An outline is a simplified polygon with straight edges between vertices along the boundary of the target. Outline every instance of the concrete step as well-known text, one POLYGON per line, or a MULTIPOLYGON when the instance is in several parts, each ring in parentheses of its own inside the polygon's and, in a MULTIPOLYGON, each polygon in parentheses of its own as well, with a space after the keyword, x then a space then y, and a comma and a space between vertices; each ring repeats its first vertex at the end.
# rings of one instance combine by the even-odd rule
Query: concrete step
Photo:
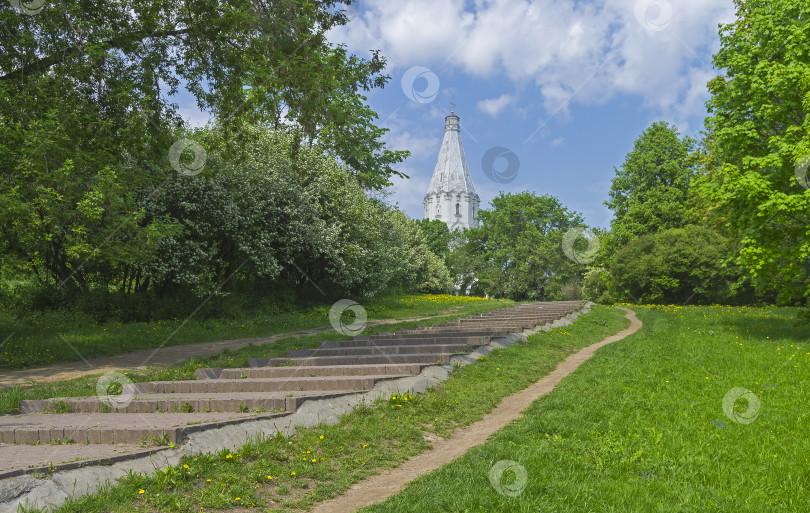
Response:
POLYGON ((329 356, 359 356, 364 355, 407 354, 448 353, 465 353, 470 351, 476 346, 468 344, 427 344, 425 345, 403 345, 371 346, 332 348, 308 349, 294 350, 288 351, 287 357, 297 358, 306 357, 329 356))
POLYGON ((506 320, 533 320, 537 321, 550 320, 556 320, 563 314, 557 314, 545 313, 543 314, 526 314, 510 316, 488 316, 484 315, 465 317, 458 319, 458 321, 481 320, 503 321, 506 320))
POLYGON ((348 390, 370 390, 378 380, 382 379, 403 376, 391 375, 386 376, 374 375, 359 376, 347 375, 338 376, 300 377, 248 378, 240 379, 194 380, 182 381, 167 381, 140 383, 125 386, 123 392, 137 395, 144 394, 172 394, 205 393, 264 392, 313 391, 348 390))
POLYGON ((408 335, 428 336, 440 336, 444 333, 452 333, 456 336, 462 336, 467 333, 474 333, 477 335, 491 336, 493 338, 500 338, 508 335, 509 329, 502 327, 497 327, 493 328, 485 326, 465 326, 457 323, 452 324, 434 325, 434 326, 409 330, 402 332, 408 335))
POLYGON ((252 367, 301 366, 364 365, 399 364, 449 364, 452 353, 431 353, 429 354, 405 354, 383 355, 337 356, 327 356, 303 358, 258 358, 248 360, 248 364, 252 367))
POLYGON ((233 392, 229 393, 217 392, 204 393, 152 394, 140 394, 118 405, 114 403, 106 404, 97 396, 84 397, 60 398, 45 400, 22 400, 21 409, 23 414, 36 414, 40 413, 55 414, 57 401, 61 408, 68 408, 69 412, 62 414, 101 413, 121 414, 126 413, 173 413, 250 412, 261 410, 269 412, 276 411, 295 411, 299 402, 306 398, 339 395, 361 391, 353 389, 348 390, 261 392, 233 392))
MULTIPOLYGON (((481 330, 475 331, 465 330, 461 330, 457 332, 448 331, 442 332, 437 331, 431 332, 429 327, 421 327, 405 330, 395 333, 379 333, 369 336, 354 336, 351 341, 392 340, 415 339, 422 339, 428 337, 432 339, 441 338, 456 338, 479 337, 484 339, 499 338, 507 335, 507 332, 494 332, 490 330, 481 330)), ((326 341, 324 344, 330 343, 326 341)))
POLYGON ((467 330, 472 331, 477 331, 485 329, 489 329, 494 333, 500 333, 521 332, 528 327, 518 323, 511 323, 509 324, 501 323, 491 326, 482 323, 475 325, 467 325, 459 323, 455 323, 451 325, 440 325, 429 328, 430 332, 453 331, 457 331, 458 332, 467 330))
MULTIPOLYGON (((424 366, 420 364, 399 364, 397 365, 344 365, 324 366, 274 367, 242 368, 207 369, 197 369, 201 371, 217 371, 216 378, 206 378, 208 379, 229 379, 262 378, 305 377, 332 376, 370 376, 395 377, 419 374, 424 366)), ((208 372, 209 376, 214 372, 208 372)))
POLYGON ((46 444, 56 440, 62 443, 70 442, 78 444, 113 444, 138 443, 147 439, 151 436, 173 443, 178 443, 189 433, 258 418, 270 418, 284 416, 290 413, 271 413, 123 413, 112 415, 104 413, 90 413, 44 414, 13 416, 0 416, 0 443, 11 444, 46 444))
POLYGON ((486 336, 421 336, 408 338, 396 337, 382 337, 370 339, 323 342, 320 347, 322 349, 343 348, 352 347, 375 347, 407 345, 448 344, 465 344, 474 346, 487 344, 492 337, 486 336))

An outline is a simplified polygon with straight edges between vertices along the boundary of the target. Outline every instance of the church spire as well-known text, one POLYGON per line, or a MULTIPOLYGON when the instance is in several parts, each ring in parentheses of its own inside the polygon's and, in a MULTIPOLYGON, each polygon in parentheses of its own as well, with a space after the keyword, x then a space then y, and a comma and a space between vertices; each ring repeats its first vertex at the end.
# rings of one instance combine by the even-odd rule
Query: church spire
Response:
POLYGON ((460 136, 460 118, 453 113, 455 105, 451 100, 451 114, 445 118, 445 131, 436 166, 424 201, 425 209, 425 218, 432 219, 439 219, 447 223, 450 229, 467 228, 477 226, 477 214, 480 201, 475 189, 460 136))

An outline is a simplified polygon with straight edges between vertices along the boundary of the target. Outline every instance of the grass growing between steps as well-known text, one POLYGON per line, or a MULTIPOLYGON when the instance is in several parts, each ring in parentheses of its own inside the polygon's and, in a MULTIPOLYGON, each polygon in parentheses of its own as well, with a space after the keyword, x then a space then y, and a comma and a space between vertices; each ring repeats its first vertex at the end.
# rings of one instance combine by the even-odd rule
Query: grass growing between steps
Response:
MULTIPOLYGON (((346 340, 352 338, 331 330, 317 334, 279 339, 271 343, 245 347, 235 350, 227 350, 212 356, 191 360, 163 368, 151 367, 146 369, 121 371, 133 382, 189 380, 196 379, 194 371, 202 367, 247 367, 248 359, 266 357, 284 357, 289 350, 318 348, 322 342, 346 340)), ((62 397, 92 396, 96 394, 96 385, 101 374, 96 374, 59 382, 37 383, 22 387, 18 386, 0 390, 0 414, 15 414, 20 412, 20 401, 27 399, 44 399, 62 397)), ((454 314, 432 318, 428 321, 414 321, 374 326, 363 331, 363 335, 407 329, 422 325, 437 324, 455 320, 461 316, 479 313, 507 306, 511 306, 511 302, 491 301, 476 301, 466 303, 454 314)), ((442 303, 437 301, 435 313, 441 312, 439 307, 442 303)), ((423 314, 428 312, 422 309, 423 314)), ((400 311, 400 317, 404 317, 400 311)))
POLYGON ((526 416, 458 460, 413 482, 401 493, 379 505, 361 510, 365 513, 510 511, 515 512, 810 512, 810 439, 806 436, 810 390, 810 327, 795 325, 796 309, 780 308, 682 307, 634 307, 645 326, 638 333, 604 348, 526 412, 526 416), (748 411, 748 400, 727 396, 728 416, 724 410, 724 397, 737 386, 749 390, 760 409, 748 411), (518 466, 499 475, 497 461, 512 460, 525 469, 525 482, 518 466), (491 479, 506 492, 513 491, 517 496, 497 493, 491 479))
POLYGON ((357 481, 399 464, 429 447, 428 437, 449 437, 456 428, 471 424, 493 409, 502 398, 524 388, 547 374, 568 355, 626 327, 624 312, 615 308, 597 306, 570 326, 536 334, 526 343, 518 343, 509 348, 495 351, 473 364, 457 368, 444 383, 420 396, 399 395, 347 413, 337 425, 300 429, 291 437, 280 436, 248 444, 233 454, 227 452, 185 458, 178 467, 169 468, 152 476, 133 475, 95 494, 65 503, 57 512, 132 512, 230 511, 297 511, 309 509, 314 503, 340 494, 357 481))
MULTIPOLYGON (((82 365, 80 355, 84 358, 113 355, 148 349, 220 340, 261 337, 298 330, 330 328, 328 316, 333 300, 318 306, 298 307, 289 306, 289 311, 275 311, 249 310, 235 318, 176 318, 144 322, 123 323, 119 322, 98 323, 76 314, 53 312, 20 319, 0 310, 0 369, 20 369, 68 361, 77 361, 77 365, 82 365)), ((361 301, 370 321, 433 316, 454 313, 475 313, 512 305, 513 301, 449 295, 419 294, 413 295, 394 295, 361 301)))

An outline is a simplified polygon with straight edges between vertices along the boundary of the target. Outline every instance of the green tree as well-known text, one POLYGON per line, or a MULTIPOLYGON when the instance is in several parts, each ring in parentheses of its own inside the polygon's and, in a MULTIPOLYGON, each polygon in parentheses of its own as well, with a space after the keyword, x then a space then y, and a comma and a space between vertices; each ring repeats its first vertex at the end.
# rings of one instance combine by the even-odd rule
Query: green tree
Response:
POLYGON ((424 237, 427 245, 433 253, 443 259, 447 257, 449 252, 450 243, 452 239, 452 235, 445 222, 438 220, 424 219, 417 221, 424 237))
POLYGON ((642 235, 681 226, 697 221, 697 213, 690 199, 689 187, 696 175, 695 159, 690 156, 694 149, 694 141, 687 136, 680 138, 676 127, 665 122, 655 122, 642 133, 620 168, 616 169, 606 205, 613 211, 614 218, 611 222, 611 232, 604 245, 604 250, 609 257, 621 246, 642 235))
POLYGON ((464 287, 475 279, 475 291, 517 300, 534 299, 562 299, 562 288, 576 281, 583 266, 566 258, 562 248, 563 236, 569 229, 583 225, 583 220, 580 215, 567 209, 557 198, 549 195, 538 196, 529 192, 514 194, 503 192, 493 200, 491 210, 479 210, 480 227, 467 230, 464 234, 464 242, 458 250, 461 254, 453 258, 453 270, 465 279, 464 287))
MULTIPOLYGON (((240 127, 260 124, 293 133, 291 153, 313 147, 338 159, 364 188, 382 188, 397 171, 391 167, 408 154, 387 149, 380 139, 385 131, 373 125, 376 114, 365 105, 363 92, 385 85, 384 60, 375 53, 370 60, 359 59, 327 41, 325 32, 347 21, 335 0, 201 0, 189 3, 153 0, 91 2, 81 1, 45 5, 37 15, 20 14, 9 2, 0 2, 0 174, 0 268, 5 273, 26 273, 44 284, 65 284, 87 289, 92 286, 129 288, 133 271, 156 258, 162 241, 174 241, 178 230, 185 229, 176 217, 151 215, 147 211, 152 195, 177 181, 169 158, 170 148, 185 133, 172 96, 184 85, 194 94, 200 107, 216 113, 224 144, 215 150, 225 160, 236 161, 245 150, 240 127)), ((142 287, 156 282, 141 280, 142 287)))
POLYGON ((734 259, 761 294, 772 292, 780 302, 799 302, 810 294, 810 195, 806 180, 810 151, 810 4, 806 1, 784 0, 762 1, 736 0, 736 20, 720 28, 721 47, 714 57, 714 65, 723 72, 709 83, 710 97, 705 158, 706 175, 700 182, 699 190, 707 202, 712 220, 740 245, 734 259))
POLYGON ((627 301, 643 303, 687 304, 700 304, 726 302, 730 288, 729 279, 732 275, 730 270, 724 266, 723 257, 725 253, 722 237, 712 230, 704 227, 691 225, 684 228, 674 228, 643 236, 628 243, 613 256, 610 267, 615 289, 614 296, 627 301))

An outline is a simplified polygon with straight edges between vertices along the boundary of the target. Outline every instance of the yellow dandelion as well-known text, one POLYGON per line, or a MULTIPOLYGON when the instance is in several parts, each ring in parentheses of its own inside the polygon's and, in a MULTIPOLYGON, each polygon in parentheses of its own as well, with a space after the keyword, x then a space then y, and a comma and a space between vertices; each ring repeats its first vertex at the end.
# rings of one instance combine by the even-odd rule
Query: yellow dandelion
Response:
POLYGON ((143 489, 139 489, 138 492, 138 494, 144 494, 145 492, 145 490, 143 489))

